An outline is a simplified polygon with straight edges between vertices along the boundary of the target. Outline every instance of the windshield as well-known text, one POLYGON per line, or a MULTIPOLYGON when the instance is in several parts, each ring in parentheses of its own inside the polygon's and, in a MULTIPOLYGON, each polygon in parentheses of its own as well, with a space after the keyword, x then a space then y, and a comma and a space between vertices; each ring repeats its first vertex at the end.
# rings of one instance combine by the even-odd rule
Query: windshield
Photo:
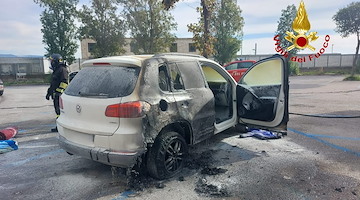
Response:
POLYGON ((100 67, 96 66, 97 67, 87 67, 82 69, 74 78, 65 91, 65 94, 73 96, 81 96, 103 98, 108 98, 121 97, 126 96, 131 94, 134 89, 135 85, 139 75, 140 69, 139 67, 124 67, 104 66, 100 67))

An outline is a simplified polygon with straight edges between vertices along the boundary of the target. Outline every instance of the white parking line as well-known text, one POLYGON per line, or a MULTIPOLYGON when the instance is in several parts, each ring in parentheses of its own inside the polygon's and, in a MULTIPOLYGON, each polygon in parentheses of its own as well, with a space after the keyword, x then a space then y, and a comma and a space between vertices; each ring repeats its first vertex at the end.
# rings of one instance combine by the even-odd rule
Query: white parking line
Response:
POLYGON ((29 146, 21 146, 22 149, 26 149, 39 148, 45 148, 54 147, 58 147, 58 145, 44 145, 38 146, 40 145, 31 146, 27 145, 29 146))
POLYGON ((19 138, 15 138, 13 139, 20 143, 21 142, 25 142, 34 140, 43 139, 54 137, 58 134, 56 133, 50 133, 46 134, 42 134, 26 137, 19 138))

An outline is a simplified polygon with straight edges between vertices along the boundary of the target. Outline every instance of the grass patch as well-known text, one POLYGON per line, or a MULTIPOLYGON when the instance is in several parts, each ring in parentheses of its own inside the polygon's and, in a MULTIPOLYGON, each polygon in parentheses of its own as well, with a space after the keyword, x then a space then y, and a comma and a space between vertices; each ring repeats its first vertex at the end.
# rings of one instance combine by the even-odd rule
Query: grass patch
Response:
POLYGON ((300 75, 310 76, 313 75, 324 75, 324 72, 318 71, 307 71, 305 72, 300 72, 299 76, 300 75))
POLYGON ((349 76, 344 79, 344 81, 360 81, 360 75, 356 75, 352 76, 349 76))
POLYGON ((311 71, 304 71, 300 72, 299 76, 300 75, 304 75, 308 76, 315 75, 345 75, 350 74, 346 71, 340 71, 342 70, 336 71, 337 70, 331 71, 324 71, 318 70, 315 70, 311 71))

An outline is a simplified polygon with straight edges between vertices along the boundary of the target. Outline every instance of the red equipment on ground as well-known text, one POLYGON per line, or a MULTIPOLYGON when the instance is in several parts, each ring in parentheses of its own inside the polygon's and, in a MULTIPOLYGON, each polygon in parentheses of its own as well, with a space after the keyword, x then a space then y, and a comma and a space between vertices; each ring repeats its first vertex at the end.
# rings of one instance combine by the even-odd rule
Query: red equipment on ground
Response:
POLYGON ((9 139, 14 137, 18 132, 18 128, 16 127, 7 127, 7 128, 0 130, 0 140, 9 140, 9 139))

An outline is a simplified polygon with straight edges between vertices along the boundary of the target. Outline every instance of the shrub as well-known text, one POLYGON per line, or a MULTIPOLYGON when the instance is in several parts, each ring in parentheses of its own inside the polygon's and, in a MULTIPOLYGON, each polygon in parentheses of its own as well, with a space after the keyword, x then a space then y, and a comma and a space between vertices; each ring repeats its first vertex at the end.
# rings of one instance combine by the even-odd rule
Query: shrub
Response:
POLYGON ((344 81, 360 81, 360 76, 358 75, 353 75, 355 76, 350 76, 345 78, 344 81))
POLYGON ((299 65, 297 62, 289 61, 288 60, 289 74, 292 75, 298 75, 300 74, 300 70, 299 65))

